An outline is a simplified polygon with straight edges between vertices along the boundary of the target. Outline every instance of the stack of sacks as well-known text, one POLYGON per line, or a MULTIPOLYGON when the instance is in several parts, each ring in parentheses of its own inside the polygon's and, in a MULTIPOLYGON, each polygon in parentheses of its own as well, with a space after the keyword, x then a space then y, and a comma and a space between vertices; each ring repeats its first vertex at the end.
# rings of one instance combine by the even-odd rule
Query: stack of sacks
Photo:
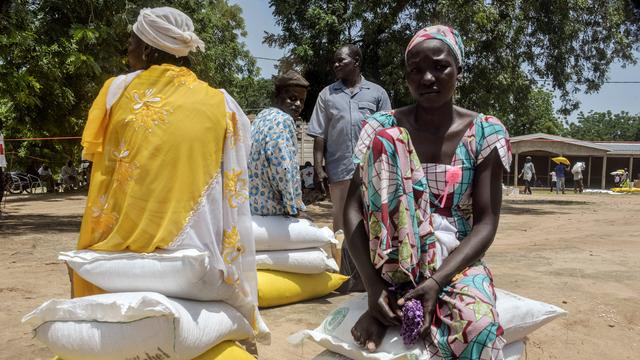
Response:
POLYGON ((59 255, 79 276, 109 293, 82 297, 69 300, 49 300, 22 319, 34 330, 34 336, 44 343, 63 360, 86 359, 104 360, 117 359, 169 359, 198 360, 252 358, 250 354, 235 344, 235 340, 254 340, 269 343, 269 331, 260 317, 252 291, 238 282, 227 282, 229 269, 217 269, 209 252, 193 249, 157 250, 153 253, 78 251, 63 252, 59 255))
MULTIPOLYGON (((24 317, 23 321, 34 328, 35 337, 46 344, 61 359, 68 360, 81 359, 104 360, 127 359, 176 359, 231 360, 239 357, 222 357, 222 353, 235 346, 230 340, 250 339, 254 333, 251 325, 237 310, 223 302, 202 302, 170 298, 154 292, 131 292, 96 295, 67 300, 52 300, 48 301, 24 317)), ((238 347, 239 355, 245 351, 238 347)))
MULTIPOLYGON (((390 328, 376 352, 369 352, 360 347, 355 343, 351 334, 352 327, 368 307, 367 294, 361 294, 343 304, 326 318, 319 327, 313 330, 305 330, 292 335, 288 341, 295 345, 300 345, 307 337, 327 350, 314 359, 319 360, 356 359, 361 360, 370 359, 381 360, 404 359, 431 359, 431 354, 420 342, 413 346, 404 346, 399 327, 390 328)), ((521 358, 525 348, 524 340, 526 336, 543 325, 560 316, 567 315, 564 310, 553 305, 525 298, 503 290, 496 289, 497 301, 496 305, 504 332, 503 336, 506 341, 506 345, 503 350, 505 360, 517 360, 521 358)))
POLYGON ((281 216, 259 216, 253 215, 253 230, 256 248, 256 266, 258 270, 258 302, 260 307, 269 307, 294 303, 324 296, 335 290, 348 278, 336 273, 339 269, 334 259, 329 256, 331 252, 331 246, 337 243, 331 230, 327 228, 319 228, 315 226, 308 220, 281 216))

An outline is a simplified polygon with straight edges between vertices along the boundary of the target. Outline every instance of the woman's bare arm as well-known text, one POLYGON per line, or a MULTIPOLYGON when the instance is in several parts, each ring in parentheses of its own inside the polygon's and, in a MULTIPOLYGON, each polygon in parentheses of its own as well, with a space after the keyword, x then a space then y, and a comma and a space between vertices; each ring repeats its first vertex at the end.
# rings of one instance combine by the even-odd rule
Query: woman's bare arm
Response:
POLYGON ((371 314, 383 323, 390 326, 399 324, 398 311, 395 299, 390 298, 387 288, 389 286, 382 278, 380 274, 375 268, 370 257, 369 239, 366 230, 363 215, 363 206, 360 187, 361 187, 361 179, 357 170, 356 171, 350 185, 346 200, 344 214, 344 224, 345 238, 350 254, 363 281, 365 287, 369 296, 369 310, 371 314))

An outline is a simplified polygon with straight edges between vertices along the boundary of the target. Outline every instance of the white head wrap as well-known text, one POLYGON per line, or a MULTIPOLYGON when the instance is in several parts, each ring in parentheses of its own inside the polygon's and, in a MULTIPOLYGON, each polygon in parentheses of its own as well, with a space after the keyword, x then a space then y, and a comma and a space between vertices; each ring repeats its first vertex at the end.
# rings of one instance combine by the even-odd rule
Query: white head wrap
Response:
POLYGON ((189 52, 199 50, 204 51, 205 47, 204 42, 193 32, 194 28, 192 20, 184 13, 176 9, 169 7, 160 7, 158 8, 144 8, 140 12, 136 22, 133 26, 133 32, 143 41, 150 46, 179 57, 187 56, 189 52))

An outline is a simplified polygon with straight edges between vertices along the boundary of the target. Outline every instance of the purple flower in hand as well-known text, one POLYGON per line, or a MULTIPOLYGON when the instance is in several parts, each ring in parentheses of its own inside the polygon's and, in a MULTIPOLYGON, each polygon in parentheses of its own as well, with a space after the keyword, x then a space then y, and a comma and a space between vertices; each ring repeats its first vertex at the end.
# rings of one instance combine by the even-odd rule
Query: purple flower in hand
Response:
POLYGON ((420 330, 424 321, 424 309, 422 303, 415 299, 411 299, 404 303, 402 310, 402 321, 400 333, 403 339, 404 344, 408 346, 416 343, 420 335, 420 330))

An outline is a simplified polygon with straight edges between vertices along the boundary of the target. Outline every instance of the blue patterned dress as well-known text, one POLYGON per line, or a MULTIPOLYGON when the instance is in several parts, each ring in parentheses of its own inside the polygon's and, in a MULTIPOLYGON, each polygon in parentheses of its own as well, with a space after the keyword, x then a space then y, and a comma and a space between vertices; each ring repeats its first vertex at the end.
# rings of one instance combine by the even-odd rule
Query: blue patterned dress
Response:
POLYGON ((297 158, 297 142, 295 122, 292 117, 279 109, 271 107, 260 112, 252 124, 251 134, 252 144, 249 159, 249 191, 251 212, 255 215, 295 215, 305 209, 302 199, 299 164, 297 158))

